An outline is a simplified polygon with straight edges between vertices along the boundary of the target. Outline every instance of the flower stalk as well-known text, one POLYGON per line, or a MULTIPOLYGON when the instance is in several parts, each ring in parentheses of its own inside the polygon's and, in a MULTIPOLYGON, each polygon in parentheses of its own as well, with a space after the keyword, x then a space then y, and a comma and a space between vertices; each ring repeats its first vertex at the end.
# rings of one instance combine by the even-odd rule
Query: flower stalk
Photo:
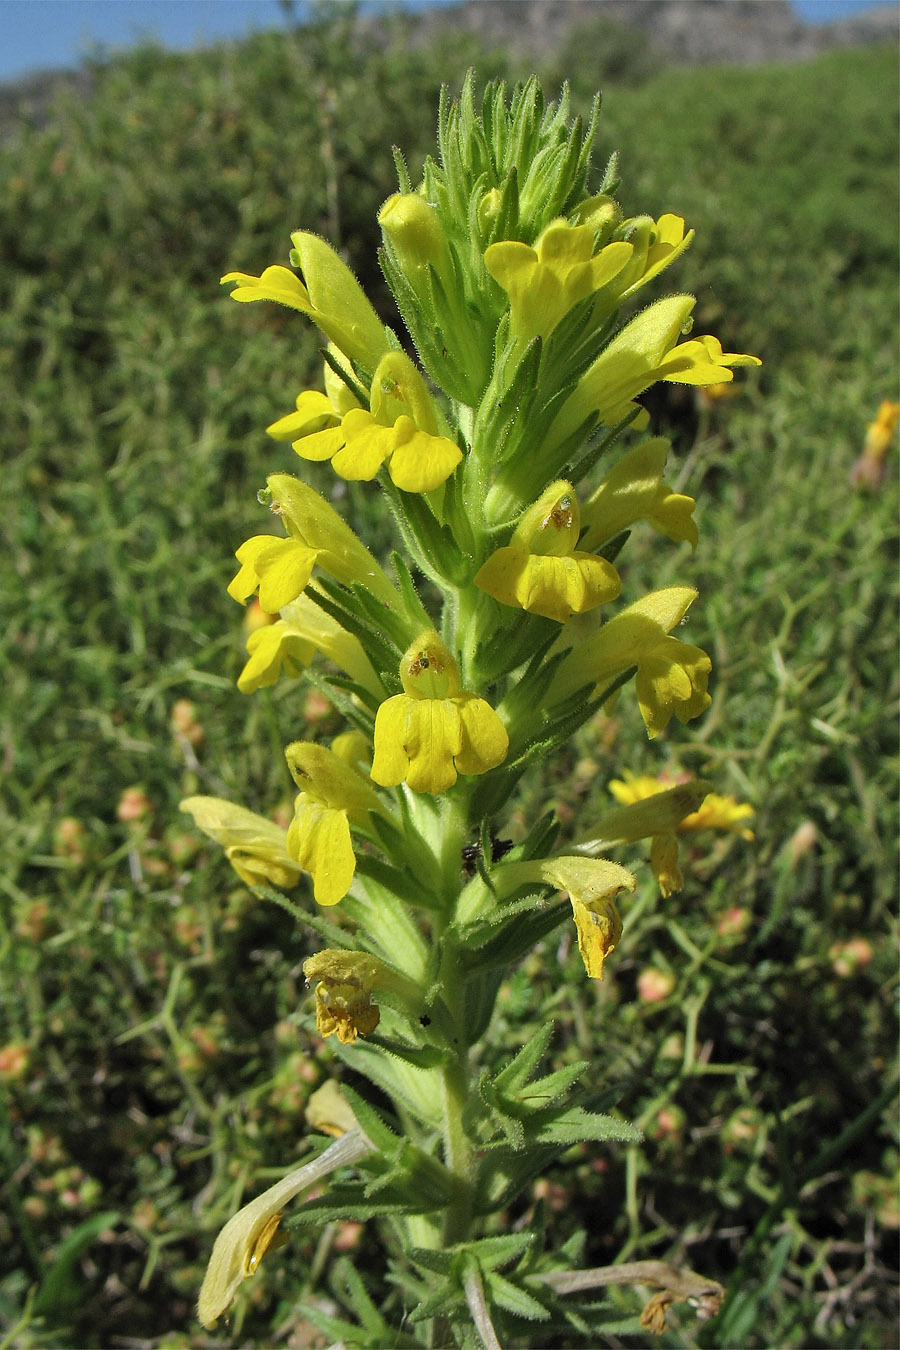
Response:
MULTIPOLYGON (((598 105, 587 124, 569 119, 567 95, 547 105, 537 82, 489 85, 478 108, 470 75, 458 101, 441 100, 438 153, 414 188, 399 157, 399 189, 381 209, 382 264, 407 332, 385 329, 351 271, 326 242, 302 230, 292 235, 291 266, 224 275, 235 300, 281 302, 315 323, 327 339, 322 389, 290 390, 267 430, 296 451, 300 476, 271 474, 262 496, 284 532, 257 534, 239 547, 230 593, 241 604, 255 594, 272 623, 252 631, 239 685, 247 694, 281 681, 310 679, 329 691, 348 728, 329 745, 296 740, 284 751, 297 793, 287 829, 238 804, 197 796, 182 803, 248 884, 303 893, 312 933, 328 942, 304 961, 320 1037, 335 1037, 339 1059, 378 1091, 370 1098, 346 1085, 340 1101, 320 1102, 311 1126, 333 1134, 357 1122, 319 1161, 354 1171, 283 1223, 365 1217, 405 1236, 389 1273, 419 1343, 500 1344, 523 1320, 567 1320, 524 1259, 535 1235, 498 1232, 497 1219, 544 1165, 576 1144, 640 1139, 634 1127, 587 1106, 592 1085, 585 1063, 545 1071, 549 1023, 505 1065, 490 1044, 494 1006, 505 975, 543 939, 573 921, 587 979, 601 979, 618 943, 636 877, 606 851, 645 838, 664 894, 678 877, 676 832, 706 796, 699 784, 639 795, 604 813, 591 840, 556 849, 557 822, 542 816, 518 839, 505 836, 514 791, 602 707, 635 695, 650 739, 704 712, 711 664, 703 650, 674 636, 697 593, 684 585, 635 596, 622 549, 630 530, 648 525, 671 541, 698 546, 693 500, 664 482, 668 441, 643 436, 642 392, 656 381, 718 384, 757 358, 724 352, 714 336, 689 336, 693 297, 660 298, 635 311, 633 297, 679 258, 693 236, 678 216, 623 218, 612 167, 593 196, 587 186, 598 105), (396 534, 392 559, 377 559, 350 525, 301 475, 306 462, 328 463, 338 478, 378 482, 396 534)), ((275 1242, 293 1180, 243 1209, 219 1237, 201 1300, 201 1319, 210 1326, 275 1242)))

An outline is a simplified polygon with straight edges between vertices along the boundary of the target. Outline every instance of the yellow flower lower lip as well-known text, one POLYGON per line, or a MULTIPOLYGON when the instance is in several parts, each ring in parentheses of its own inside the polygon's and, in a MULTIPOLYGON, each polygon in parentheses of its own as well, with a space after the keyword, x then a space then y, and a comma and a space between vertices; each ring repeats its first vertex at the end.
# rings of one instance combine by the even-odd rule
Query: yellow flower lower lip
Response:
POLYGON ((461 693, 452 697, 419 699, 404 693, 383 702, 377 713, 375 728, 375 752, 371 773, 373 780, 383 786, 396 786, 405 781, 413 791, 438 794, 453 786, 459 774, 481 774, 503 762, 508 750, 508 736, 500 718, 486 701, 468 693, 461 693))

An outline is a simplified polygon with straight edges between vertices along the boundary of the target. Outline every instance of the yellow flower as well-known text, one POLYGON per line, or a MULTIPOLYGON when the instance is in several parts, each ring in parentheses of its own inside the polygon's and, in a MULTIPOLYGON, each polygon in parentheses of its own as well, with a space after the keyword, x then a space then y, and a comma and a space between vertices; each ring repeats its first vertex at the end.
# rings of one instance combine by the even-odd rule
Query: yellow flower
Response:
POLYGON ((622 223, 617 232, 626 238, 633 250, 632 257, 616 280, 615 291, 617 304, 628 298, 667 268, 690 244, 694 236, 693 229, 685 234, 683 218, 673 214, 664 214, 656 222, 649 216, 634 217, 622 223))
POLYGON ((300 393, 296 400, 296 411, 280 418, 266 428, 266 432, 274 439, 280 441, 293 441, 302 437, 313 434, 339 423, 342 413, 338 412, 327 395, 319 391, 308 390, 300 393))
POLYGON ((326 242, 307 232, 296 232, 291 236, 294 248, 291 252, 291 263, 303 272, 305 284, 290 270, 281 266, 270 266, 258 277, 233 271, 222 277, 222 283, 237 283, 231 297, 241 303, 264 299, 284 304, 309 316, 340 350, 367 370, 372 372, 388 346, 384 327, 349 268, 326 242))
POLYGON ((180 802, 180 810, 192 815, 197 826, 223 847, 228 860, 241 879, 251 887, 266 882, 288 889, 297 885, 301 870, 289 854, 287 847, 287 832, 270 820, 221 798, 210 796, 192 796, 180 802))
POLYGON ((258 591, 260 607, 267 613, 275 614, 287 603, 297 597, 307 585, 318 555, 316 551, 295 540, 264 535, 252 537, 238 548, 235 555, 242 566, 227 588, 228 594, 243 604, 250 595, 258 591))
POLYGON ((532 882, 540 882, 568 893, 578 934, 579 949, 589 978, 603 979, 603 961, 615 949, 622 932, 622 922, 613 898, 621 890, 635 891, 635 876, 623 867, 605 859, 595 859, 582 856, 560 856, 553 858, 504 864, 492 873, 492 880, 506 892, 532 882))
POLYGON ((416 273, 432 266, 439 275, 444 275, 451 264, 445 233, 437 212, 420 193, 397 193, 390 196, 378 212, 378 222, 385 237, 389 242, 408 280, 412 280, 416 273))
POLYGON ((242 544, 236 555, 242 566, 227 588, 230 595, 242 603, 258 589, 261 609, 275 614, 298 597, 308 584, 314 565, 318 565, 344 585, 362 584, 388 606, 399 606, 399 597, 386 574, 369 551, 329 503, 301 480, 286 474, 272 474, 266 482, 271 511, 282 519, 290 537, 256 536, 242 544))
POLYGON ((610 563, 592 553, 575 549, 580 529, 579 506, 571 484, 559 481, 550 485, 538 501, 522 515, 508 546, 499 549, 490 556, 474 578, 476 585, 502 603, 563 622, 573 613, 584 613, 615 597, 620 591, 620 578, 610 563))
POLYGON ((718 384, 733 379, 731 366, 761 364, 757 357, 724 352, 715 337, 704 337, 679 344, 678 339, 688 325, 695 298, 682 294, 657 301, 637 315, 608 344, 581 378, 548 430, 549 447, 557 446, 594 414, 603 425, 615 425, 637 406, 633 401, 644 389, 659 380, 700 385, 718 384))
MULTIPOLYGON (((350 388, 336 373, 330 364, 326 362, 323 368, 325 392, 307 390, 300 393, 296 400, 296 411, 277 420, 266 428, 267 434, 277 441, 294 441, 338 424, 345 413, 360 405, 350 388)), ((328 343, 328 350, 334 360, 346 370, 346 363, 341 352, 333 343, 328 343)))
POLYGON ((672 587, 652 593, 623 610, 563 659, 551 688, 551 697, 557 702, 589 684, 600 690, 632 666, 637 666, 635 685, 640 710, 651 739, 667 727, 673 713, 684 723, 702 713, 712 702, 706 688, 712 662, 703 650, 667 635, 670 629, 681 622, 697 593, 692 588, 672 587))
POLYGON ((853 485, 873 490, 878 488, 884 475, 884 462, 893 440, 900 414, 900 403, 884 399, 881 404, 875 419, 867 428, 863 452, 853 467, 851 477, 853 485))
POLYGON ((292 776, 301 790, 295 801, 295 814, 287 833, 287 852, 300 868, 312 875, 315 901, 323 905, 337 904, 347 892, 353 880, 356 863, 349 825, 365 826, 370 812, 382 810, 378 796, 368 781, 358 770, 325 747, 311 742, 297 741, 288 746, 285 753, 292 776))
POLYGON ((429 492, 447 480, 463 457, 455 442, 441 434, 434 406, 420 373, 406 354, 394 350, 383 357, 373 377, 370 411, 357 407, 345 413, 338 424, 296 440, 292 448, 303 458, 315 461, 330 460, 336 473, 349 480, 372 480, 385 462, 393 482, 405 492, 429 492))
POLYGON ((739 833, 746 841, 754 839, 754 832, 741 823, 755 816, 755 812, 753 807, 746 803, 739 803, 733 796, 709 793, 704 799, 697 811, 686 817, 678 826, 679 832, 685 833, 708 828, 739 833))
POLYGON ((353 1043, 359 1035, 366 1036, 375 1031, 380 1019, 379 1008, 371 1002, 373 991, 387 971, 382 962, 366 952, 326 949, 305 960, 303 968, 308 983, 319 980, 315 990, 317 1031, 324 1038, 336 1033, 341 1044, 353 1043))
POLYGON ((883 458, 890 446, 900 417, 900 404, 890 400, 883 400, 875 419, 868 427, 865 442, 865 452, 871 456, 883 458))
POLYGON ((650 865, 663 896, 667 897, 683 888, 683 875, 679 865, 677 835, 710 828, 739 833, 744 839, 753 840, 753 832, 742 823, 755 814, 750 804, 736 802, 734 797, 705 792, 699 784, 689 781, 674 787, 664 780, 650 776, 637 776, 626 772, 623 780, 614 780, 609 783, 610 792, 625 809, 602 816, 598 828, 608 835, 618 819, 636 820, 640 815, 642 826, 641 835, 631 834, 623 837, 651 837, 650 865), (702 798, 697 807, 679 815, 673 813, 671 802, 693 790, 702 798))
POLYGON ((355 1128, 358 1123, 351 1107, 336 1081, 330 1078, 310 1095, 305 1111, 306 1120, 310 1127, 322 1133, 338 1138, 355 1128))
POLYGON ((197 1312, 201 1324, 209 1330, 230 1306, 241 1283, 255 1272, 266 1253, 283 1245, 288 1240, 278 1229, 284 1206, 303 1190, 316 1184, 337 1168, 354 1163, 374 1148, 359 1128, 353 1128, 328 1146, 318 1158, 292 1171, 233 1216, 217 1236, 198 1299, 197 1312))
POLYGON ((238 688, 245 694, 274 684, 282 673, 289 677, 297 676, 312 662, 317 652, 321 652, 362 686, 382 698, 383 688, 358 639, 346 631, 307 596, 302 594, 282 608, 280 620, 250 633, 246 645, 249 658, 238 679, 238 688))
POLYGON ((273 623, 255 630, 248 637, 246 647, 249 658, 238 677, 237 684, 241 693, 249 693, 275 684, 282 673, 289 677, 297 677, 309 665, 315 654, 316 648, 302 633, 283 618, 273 623))
POLYGON ((371 778, 382 786, 395 786, 405 781, 413 791, 438 794, 454 784, 459 773, 469 775, 484 773, 503 762, 508 751, 508 736, 500 718, 485 700, 460 689, 457 665, 436 632, 427 630, 407 649, 399 668, 404 691, 381 704, 376 717, 371 778))
POLYGON ((692 518, 695 502, 691 497, 673 492, 661 479, 671 443, 661 437, 642 442, 626 453, 595 491, 582 510, 582 519, 586 528, 581 542, 585 548, 594 549, 629 527, 637 520, 646 519, 656 530, 674 540, 687 540, 695 549, 698 541, 697 527, 692 518))
POLYGON ((623 242, 610 243, 594 255, 595 231, 591 224, 572 226, 560 218, 550 223, 540 235, 533 248, 520 241, 502 241, 490 245, 483 256, 487 270, 510 296, 510 332, 525 341, 537 336, 545 338, 578 302, 598 292, 620 273, 632 256, 632 244, 623 242))

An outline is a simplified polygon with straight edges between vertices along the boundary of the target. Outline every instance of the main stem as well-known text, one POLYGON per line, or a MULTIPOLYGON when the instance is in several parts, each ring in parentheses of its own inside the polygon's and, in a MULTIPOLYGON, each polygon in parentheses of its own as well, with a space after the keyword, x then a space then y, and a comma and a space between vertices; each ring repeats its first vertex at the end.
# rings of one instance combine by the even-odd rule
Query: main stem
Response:
POLYGON ((442 935, 444 946, 441 967, 441 981, 453 1028, 453 1058, 444 1068, 442 1074, 442 1128, 445 1164, 454 1181, 453 1196, 445 1212, 443 1244, 449 1246, 466 1239, 471 1226, 474 1179, 472 1169, 472 1146, 464 1125, 464 1115, 469 1095, 469 1043, 466 990, 466 969, 451 925, 456 912, 462 874, 462 851, 468 840, 471 827, 469 794, 461 785, 456 794, 446 801, 442 818, 442 839, 441 862, 445 894, 453 897, 446 908, 447 924, 442 935))

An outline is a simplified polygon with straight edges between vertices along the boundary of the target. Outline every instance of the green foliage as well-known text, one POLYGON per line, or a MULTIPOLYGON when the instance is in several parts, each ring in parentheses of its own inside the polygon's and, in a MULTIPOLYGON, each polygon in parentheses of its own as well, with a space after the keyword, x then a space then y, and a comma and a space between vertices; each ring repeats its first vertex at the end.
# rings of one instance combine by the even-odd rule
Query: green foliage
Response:
MULTIPOLYGON (((177 799, 208 790, 272 811, 292 794, 281 743, 328 729, 329 712, 310 698, 299 730, 284 686, 245 700, 233 688, 242 660, 239 612, 224 594, 233 548, 259 526, 252 499, 273 459, 258 429, 288 411, 317 359, 313 334, 279 310, 228 307, 215 282, 229 266, 254 271, 287 251, 286 218, 338 241, 387 318, 375 257, 374 216, 393 185, 392 142, 402 146, 417 182, 447 53, 404 50, 401 18, 378 44, 360 42, 342 19, 185 58, 149 49, 94 67, 91 97, 60 102, 42 128, 21 127, 1 149, 0 435, 4 443, 2 790, 0 1142, 4 1176, 0 1317, 15 1345, 108 1344, 126 1335, 202 1344, 191 1310, 213 1235, 236 1206, 298 1151, 309 1092, 336 1067, 318 1042, 298 968, 317 940, 282 909, 239 887, 223 859, 182 832, 177 799)), ((690 1311, 673 1312, 670 1344, 880 1346, 890 1334, 896 1143, 888 1126, 895 958, 888 931, 895 884, 896 540, 891 493, 853 495, 849 472, 880 399, 895 396, 896 71, 892 53, 839 53, 791 70, 671 71, 607 94, 599 140, 620 150, 629 209, 680 211, 698 231, 676 283, 699 294, 696 324, 764 357, 762 376, 732 401, 706 406, 691 393, 665 395, 681 429, 680 489, 697 496, 701 539, 690 634, 715 657, 714 706, 696 728, 667 736, 672 761, 755 804, 755 845, 732 839, 692 854, 686 892, 663 903, 649 879, 626 913, 626 931, 602 985, 588 987, 568 938, 550 937, 503 990, 492 1033, 497 1058, 481 1066, 502 1121, 484 1173, 506 1196, 508 1229, 458 1256, 457 1291, 476 1266, 494 1317, 518 1345, 622 1333, 642 1343, 634 1291, 552 1298, 529 1274, 532 1249, 557 1248, 582 1265, 653 1256, 681 1260, 736 1287, 719 1323, 699 1334, 690 1311), (647 1141, 570 1148, 562 1123, 548 1125, 545 1179, 517 1170, 516 1127, 561 1108, 528 1098, 621 1083, 621 1098, 586 1105, 637 1122, 647 1141), (554 1021, 559 1068, 548 1080, 517 1079, 511 1054, 554 1021), (672 978, 662 999, 648 998, 647 971, 672 978), (551 1331, 526 1321, 552 1309, 551 1331)), ((262 1265, 234 1319, 243 1342, 323 1332, 354 1345, 416 1344, 384 1335, 400 1318, 397 1289, 435 1288, 369 1230, 338 1222, 342 1192, 334 1185, 291 1231, 291 1246, 262 1265)), ((566 839, 588 831, 617 769, 624 711, 588 722, 548 784, 530 784, 499 834, 517 841, 549 791, 566 839)), ((437 1163, 397 1144, 384 1176, 358 1184, 358 1214, 390 1211, 394 1170, 421 1186, 423 1209, 443 1203, 437 1163)), ((628 590, 641 593, 649 540, 630 540, 628 590)), ((347 515, 370 519, 373 488, 347 486, 347 515)), ((573 65, 574 93, 588 96, 590 75, 573 65)))

